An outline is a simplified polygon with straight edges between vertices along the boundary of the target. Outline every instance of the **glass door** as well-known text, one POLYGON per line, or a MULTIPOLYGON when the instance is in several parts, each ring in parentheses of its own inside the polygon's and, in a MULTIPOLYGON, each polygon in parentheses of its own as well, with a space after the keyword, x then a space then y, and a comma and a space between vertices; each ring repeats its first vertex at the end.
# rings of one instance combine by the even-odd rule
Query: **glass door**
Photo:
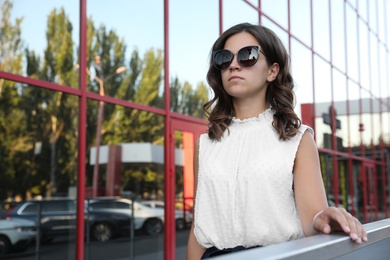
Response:
POLYGON ((173 119, 172 122, 172 128, 173 144, 171 147, 173 157, 175 161, 174 172, 171 187, 174 187, 174 192, 170 192, 174 206, 174 228, 165 227, 167 245, 166 246, 173 248, 176 259, 185 259, 185 255, 188 238, 193 218, 194 186, 193 160, 195 143, 201 134, 206 132, 206 124, 181 121, 183 120, 173 119))

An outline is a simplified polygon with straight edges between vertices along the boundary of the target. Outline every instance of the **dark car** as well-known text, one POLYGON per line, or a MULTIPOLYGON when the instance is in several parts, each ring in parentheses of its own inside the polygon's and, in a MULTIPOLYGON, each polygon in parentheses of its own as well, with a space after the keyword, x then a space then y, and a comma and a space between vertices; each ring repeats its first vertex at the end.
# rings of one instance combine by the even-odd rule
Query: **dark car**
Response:
MULTIPOLYGON (((19 203, 15 208, 8 212, 8 217, 15 217, 22 218, 34 221, 36 223, 41 223, 37 226, 42 242, 49 242, 55 238, 61 236, 69 236, 74 234, 76 230, 76 200, 72 198, 49 198, 51 199, 33 200, 29 200, 19 203)), ((92 239, 100 241, 105 241, 117 236, 130 232, 130 223, 131 219, 125 214, 109 212, 90 212, 86 209, 85 214, 85 233, 90 235, 92 239)))
POLYGON ((90 206, 88 208, 91 213, 102 213, 123 214, 127 215, 131 220, 132 216, 132 208, 134 208, 134 229, 137 231, 142 231, 148 235, 157 235, 163 231, 164 217, 164 210, 159 208, 153 208, 149 207, 138 201, 134 201, 134 205, 132 205, 132 201, 130 199, 115 197, 96 197, 98 198, 89 199, 87 204, 90 206))

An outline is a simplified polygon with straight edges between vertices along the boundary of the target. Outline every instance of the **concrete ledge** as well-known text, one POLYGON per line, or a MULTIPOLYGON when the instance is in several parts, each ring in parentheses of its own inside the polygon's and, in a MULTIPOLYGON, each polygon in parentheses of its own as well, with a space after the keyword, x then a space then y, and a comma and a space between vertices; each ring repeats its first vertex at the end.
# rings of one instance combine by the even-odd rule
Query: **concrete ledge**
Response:
POLYGON ((355 256, 354 251, 359 250, 359 254, 370 255, 369 259, 389 259, 390 253, 390 244, 380 242, 385 242, 390 240, 390 219, 382 220, 370 223, 364 225, 368 234, 368 241, 359 245, 352 242, 349 237, 341 233, 328 235, 322 234, 297 240, 285 242, 269 246, 242 251, 213 258, 218 259, 231 260, 244 259, 246 260, 271 259, 333 259, 337 258, 342 259, 368 259, 355 256), (377 246, 381 246, 379 251, 377 246))

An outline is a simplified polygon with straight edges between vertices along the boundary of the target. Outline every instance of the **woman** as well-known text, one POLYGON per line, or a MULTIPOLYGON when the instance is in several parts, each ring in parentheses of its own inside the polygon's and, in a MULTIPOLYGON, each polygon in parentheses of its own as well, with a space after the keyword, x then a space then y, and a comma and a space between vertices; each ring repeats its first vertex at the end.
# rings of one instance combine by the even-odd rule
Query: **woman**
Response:
POLYGON ((213 45, 207 79, 214 92, 214 97, 204 105, 209 122, 208 133, 200 136, 195 148, 194 168, 195 178, 195 212, 187 249, 187 259, 203 259, 222 254, 255 247, 268 245, 312 235, 322 232, 327 234, 333 231, 344 231, 356 244, 367 240, 367 234, 362 225, 357 219, 343 209, 328 206, 321 175, 317 148, 313 136, 313 131, 309 126, 303 125, 294 111, 293 79, 290 73, 289 56, 280 39, 270 30, 264 27, 247 23, 243 23, 232 27, 223 33, 213 45))

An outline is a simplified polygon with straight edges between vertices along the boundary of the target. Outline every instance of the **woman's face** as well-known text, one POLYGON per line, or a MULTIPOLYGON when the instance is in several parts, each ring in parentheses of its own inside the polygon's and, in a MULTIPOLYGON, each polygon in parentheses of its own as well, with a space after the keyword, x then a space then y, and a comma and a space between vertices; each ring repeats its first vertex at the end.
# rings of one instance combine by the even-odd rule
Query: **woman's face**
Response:
POLYGON ((258 60, 252 67, 242 67, 237 61, 237 52, 244 47, 249 46, 256 46, 260 45, 256 38, 251 34, 247 32, 243 32, 231 36, 225 43, 224 49, 230 50, 234 55, 233 61, 228 68, 221 71, 222 82, 225 90, 229 95, 236 99, 254 98, 258 101, 260 97, 265 102, 265 96, 268 84, 267 81, 273 81, 277 75, 278 69, 276 73, 272 66, 269 67, 267 63, 266 58, 260 51, 258 60))

